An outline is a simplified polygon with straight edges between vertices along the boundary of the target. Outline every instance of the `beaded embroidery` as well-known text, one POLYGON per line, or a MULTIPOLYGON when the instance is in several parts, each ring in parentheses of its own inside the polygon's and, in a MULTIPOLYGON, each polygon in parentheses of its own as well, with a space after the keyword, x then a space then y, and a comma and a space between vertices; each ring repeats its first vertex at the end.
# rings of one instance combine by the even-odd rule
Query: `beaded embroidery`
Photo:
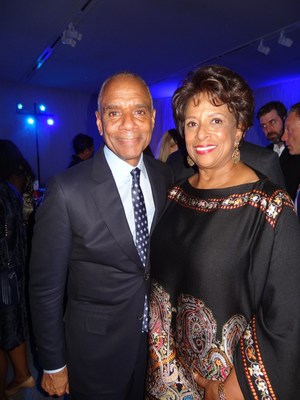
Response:
POLYGON ((185 193, 181 187, 175 186, 169 192, 168 197, 185 207, 193 209, 202 212, 211 212, 220 209, 228 210, 242 207, 248 204, 261 210, 262 210, 271 226, 274 227, 284 204, 293 208, 293 205, 288 194, 282 190, 277 190, 270 196, 261 191, 255 190, 243 193, 244 194, 233 194, 226 198, 213 198, 206 200, 197 198, 185 193))
POLYGON ((262 358, 260 352, 256 335, 256 323, 254 316, 246 329, 243 336, 240 340, 242 354, 244 367, 248 382, 253 396, 255 400, 261 399, 272 400, 276 400, 276 396, 273 389, 264 366, 262 358))

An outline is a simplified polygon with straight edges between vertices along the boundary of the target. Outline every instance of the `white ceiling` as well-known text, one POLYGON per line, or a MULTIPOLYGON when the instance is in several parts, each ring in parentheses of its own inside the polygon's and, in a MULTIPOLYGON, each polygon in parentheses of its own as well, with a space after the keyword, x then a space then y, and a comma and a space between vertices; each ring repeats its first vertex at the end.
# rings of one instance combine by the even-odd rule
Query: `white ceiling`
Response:
POLYGON ((170 96, 180 81, 189 70, 199 65, 211 63, 226 65, 244 76, 253 87, 263 86, 271 82, 300 76, 300 0, 115 0, 1 0, 0 13, 0 81, 11 81, 56 88, 73 89, 93 93, 98 91, 103 81, 111 74, 119 71, 128 70, 140 74, 149 84, 154 97, 170 96), (61 43, 61 35, 71 21, 82 35, 82 39, 73 47, 61 43), (277 41, 282 28, 294 43, 290 48, 279 45, 277 41), (265 38, 264 43, 271 48, 269 55, 260 54, 257 49, 260 38, 265 38))

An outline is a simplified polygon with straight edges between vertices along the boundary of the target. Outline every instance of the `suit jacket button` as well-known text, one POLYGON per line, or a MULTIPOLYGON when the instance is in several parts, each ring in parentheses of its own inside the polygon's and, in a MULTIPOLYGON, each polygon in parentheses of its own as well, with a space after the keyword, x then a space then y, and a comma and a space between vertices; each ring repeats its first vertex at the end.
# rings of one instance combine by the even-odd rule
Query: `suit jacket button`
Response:
POLYGON ((150 274, 149 273, 145 273, 144 276, 144 280, 147 281, 149 280, 150 276, 150 274))
POLYGON ((141 312, 137 317, 138 320, 143 320, 143 315, 141 312))

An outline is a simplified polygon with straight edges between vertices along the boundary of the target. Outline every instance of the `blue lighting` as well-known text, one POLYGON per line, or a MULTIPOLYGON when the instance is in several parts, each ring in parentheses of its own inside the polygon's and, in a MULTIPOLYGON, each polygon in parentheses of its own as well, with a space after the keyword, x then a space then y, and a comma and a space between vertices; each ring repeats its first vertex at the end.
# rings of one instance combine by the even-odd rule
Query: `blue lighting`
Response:
POLYGON ((39 107, 40 111, 44 112, 46 109, 45 105, 41 104, 39 107))
POLYGON ((47 124, 51 126, 54 125, 54 120, 52 118, 48 118, 47 120, 47 124))
POLYGON ((35 119, 32 117, 28 117, 27 119, 27 123, 30 125, 34 125, 35 123, 35 119))
POLYGON ((22 103, 18 103, 17 106, 17 107, 18 110, 22 110, 23 108, 23 104, 22 103))

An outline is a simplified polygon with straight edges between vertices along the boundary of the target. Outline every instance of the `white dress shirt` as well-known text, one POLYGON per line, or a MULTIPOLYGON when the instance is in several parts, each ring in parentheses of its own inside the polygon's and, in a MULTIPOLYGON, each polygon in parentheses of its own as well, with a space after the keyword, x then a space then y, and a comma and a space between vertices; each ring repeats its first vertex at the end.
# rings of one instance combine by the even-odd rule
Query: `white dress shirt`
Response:
POLYGON ((273 151, 277 153, 279 157, 280 157, 285 148, 285 145, 282 143, 278 144, 274 144, 273 147, 273 151))
POLYGON ((141 170, 140 179, 140 184, 144 197, 147 215, 149 234, 153 220, 155 209, 151 186, 143 159, 143 153, 141 156, 138 165, 134 167, 121 159, 106 146, 104 148, 104 154, 112 173, 119 193, 133 238, 135 238, 135 226, 134 213, 132 203, 131 189, 132 181, 132 177, 130 173, 133 169, 137 167, 141 170))

